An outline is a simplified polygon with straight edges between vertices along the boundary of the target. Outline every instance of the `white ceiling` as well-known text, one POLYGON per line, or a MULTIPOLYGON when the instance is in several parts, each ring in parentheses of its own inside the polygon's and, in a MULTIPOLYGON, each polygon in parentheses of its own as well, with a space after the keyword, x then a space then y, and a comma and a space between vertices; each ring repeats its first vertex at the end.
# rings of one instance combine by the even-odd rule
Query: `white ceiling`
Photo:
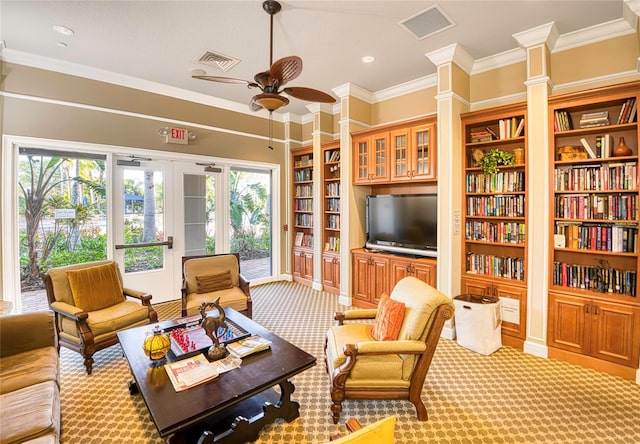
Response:
MULTIPOLYGON (((0 0, 0 39, 7 45, 1 56, 7 60, 38 60, 32 64, 73 72, 153 90, 163 90, 163 85, 230 100, 245 106, 256 92, 241 85, 221 84, 192 79, 189 74, 190 68, 203 67, 192 61, 206 48, 242 60, 227 73, 204 66, 208 74, 251 80, 256 72, 267 70, 269 62, 269 16, 262 8, 262 1, 32 1, 10 1, 0 0), (53 25, 64 25, 74 29, 74 36, 64 36, 53 31, 53 25)), ((282 11, 274 17, 274 60, 287 55, 299 55, 305 64, 302 74, 287 86, 304 86, 322 90, 333 95, 332 90, 349 82, 374 93, 433 74, 436 68, 425 54, 458 43, 475 61, 519 48, 513 35, 553 21, 560 36, 623 18, 624 0, 484 1, 316 1, 282 0, 282 11), (456 23, 454 27, 420 40, 397 23, 436 4, 456 23), (373 64, 363 64, 360 58, 369 54, 377 58, 373 64)), ((307 102, 291 98, 291 104, 279 111, 303 115, 308 113, 307 102)), ((164 88, 170 94, 179 90, 164 88)))

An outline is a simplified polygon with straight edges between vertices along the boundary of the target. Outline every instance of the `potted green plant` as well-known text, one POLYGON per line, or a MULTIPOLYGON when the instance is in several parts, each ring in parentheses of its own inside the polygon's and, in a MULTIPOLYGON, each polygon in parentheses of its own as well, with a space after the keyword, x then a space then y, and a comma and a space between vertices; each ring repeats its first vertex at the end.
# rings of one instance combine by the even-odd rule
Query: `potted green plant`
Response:
POLYGON ((515 154, 508 152, 495 148, 484 154, 479 163, 480 167, 484 173, 492 175, 498 173, 498 165, 513 165, 515 160, 515 154))

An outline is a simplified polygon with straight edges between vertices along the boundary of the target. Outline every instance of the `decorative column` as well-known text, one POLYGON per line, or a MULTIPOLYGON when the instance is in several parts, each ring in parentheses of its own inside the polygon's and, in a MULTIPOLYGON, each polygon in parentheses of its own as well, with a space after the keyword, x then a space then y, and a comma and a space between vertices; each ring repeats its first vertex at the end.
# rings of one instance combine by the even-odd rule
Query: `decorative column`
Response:
POLYGON ((322 143, 333 140, 333 105, 324 103, 315 103, 306 106, 313 115, 312 146, 313 144, 313 208, 314 230, 314 239, 313 254, 314 260, 313 281, 312 288, 316 290, 322 290, 322 252, 323 244, 322 240, 323 224, 322 204, 323 200, 322 165, 322 143))
POLYGON ((548 290, 549 286, 549 213, 550 177, 548 99, 551 90, 550 67, 550 53, 557 39, 558 35, 554 22, 512 35, 526 52, 527 68, 527 79, 525 83, 527 90, 527 124, 526 133, 528 148, 527 157, 527 189, 529 190, 527 208, 528 245, 527 270, 527 328, 524 351, 537 356, 547 357, 548 290))
POLYGON ((346 84, 332 90, 340 98, 340 114, 339 125, 340 129, 341 167, 341 193, 340 290, 339 303, 348 306, 352 303, 351 292, 353 275, 350 250, 364 245, 365 235, 365 205, 366 195, 371 191, 370 187, 360 186, 354 187, 351 183, 351 178, 353 166, 351 132, 371 127, 371 108, 372 96, 370 92, 353 84, 346 84))
POLYGON ((274 271, 274 275, 288 275, 290 280, 293 273, 293 267, 291 253, 293 245, 293 229, 290 225, 292 211, 292 180, 288 177, 292 170, 291 157, 291 150, 300 146, 302 137, 301 130, 301 121, 299 116, 289 113, 284 113, 282 117, 284 133, 284 165, 285 171, 280 175, 284 180, 283 187, 284 191, 283 195, 288 197, 282 201, 281 199, 283 220, 283 232, 287 226, 289 231, 283 234, 280 242, 282 247, 281 251, 288 252, 284 255, 284 264, 280 263, 285 267, 274 271))
MULTIPOLYGON (((462 255, 461 228, 462 188, 464 174, 462 157, 463 145, 460 115, 470 109, 470 78, 469 74, 474 61, 460 45, 454 44, 426 54, 426 55, 437 68, 437 118, 438 224, 438 245, 437 288, 444 293, 453 297, 460 294, 462 255)), ((455 337, 453 319, 446 322, 442 335, 451 339, 455 337)))

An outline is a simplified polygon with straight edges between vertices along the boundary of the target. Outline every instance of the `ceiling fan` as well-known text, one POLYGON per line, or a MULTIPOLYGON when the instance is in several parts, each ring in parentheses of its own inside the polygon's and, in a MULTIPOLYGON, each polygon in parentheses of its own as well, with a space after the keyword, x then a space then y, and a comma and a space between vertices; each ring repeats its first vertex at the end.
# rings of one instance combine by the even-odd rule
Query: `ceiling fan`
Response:
POLYGON ((281 10, 281 4, 274 0, 267 0, 263 2, 263 8, 270 16, 270 68, 266 71, 257 73, 254 77, 254 82, 235 78, 204 75, 192 75, 193 78, 217 82, 235 84, 245 84, 250 88, 259 88, 262 92, 252 97, 249 105, 252 111, 258 111, 264 108, 270 112, 288 104, 289 100, 282 93, 295 98, 313 102, 332 103, 336 101, 331 95, 315 89, 304 87, 283 87, 289 82, 295 79, 301 74, 303 65, 301 57, 295 56, 288 56, 273 62, 273 16, 281 10))

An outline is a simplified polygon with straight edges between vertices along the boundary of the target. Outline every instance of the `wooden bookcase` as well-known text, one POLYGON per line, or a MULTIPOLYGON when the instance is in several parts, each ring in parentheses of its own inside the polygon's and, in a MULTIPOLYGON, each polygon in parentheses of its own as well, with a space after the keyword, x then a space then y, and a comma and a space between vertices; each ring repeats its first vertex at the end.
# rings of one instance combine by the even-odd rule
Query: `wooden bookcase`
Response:
POLYGON ((313 251, 314 239, 313 206, 313 147, 302 147, 292 150, 292 173, 293 183, 292 189, 293 193, 292 200, 293 215, 291 225, 293 229, 293 280, 306 285, 313 285, 313 251))
POLYGON ((617 366, 637 368, 640 351, 640 302, 638 298, 638 142, 639 138, 636 107, 640 98, 640 82, 626 84, 554 97, 549 102, 550 158, 554 160, 551 167, 550 262, 548 342, 550 355, 597 368, 612 367, 614 373, 625 374, 617 366), (631 151, 620 153, 617 148, 622 138, 631 151))
POLYGON ((340 145, 339 141, 333 141, 322 145, 322 184, 323 188, 322 211, 323 225, 322 281, 324 290, 334 294, 339 294, 340 288, 340 239, 341 217, 341 190, 340 145))
POLYGON ((501 299, 503 316, 502 339, 504 344, 522 348, 526 332, 527 291, 526 287, 527 269, 527 221, 526 206, 527 198, 526 179, 527 169, 526 164, 527 142, 525 137, 526 121, 526 104, 516 104, 507 106, 463 114, 462 121, 464 147, 463 222, 465 233, 462 243, 463 255, 461 288, 463 293, 489 296, 501 299), (495 174, 485 173, 481 168, 481 159, 493 150, 499 150, 514 155, 514 165, 499 165, 495 174))

